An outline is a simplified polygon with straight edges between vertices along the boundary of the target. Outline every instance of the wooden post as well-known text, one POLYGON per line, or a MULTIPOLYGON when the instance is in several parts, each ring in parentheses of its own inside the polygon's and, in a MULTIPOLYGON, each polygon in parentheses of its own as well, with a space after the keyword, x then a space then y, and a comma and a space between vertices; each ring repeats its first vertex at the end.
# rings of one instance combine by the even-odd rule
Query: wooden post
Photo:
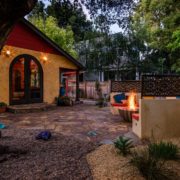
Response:
POLYGON ((79 101, 79 70, 77 70, 76 73, 76 101, 79 101))

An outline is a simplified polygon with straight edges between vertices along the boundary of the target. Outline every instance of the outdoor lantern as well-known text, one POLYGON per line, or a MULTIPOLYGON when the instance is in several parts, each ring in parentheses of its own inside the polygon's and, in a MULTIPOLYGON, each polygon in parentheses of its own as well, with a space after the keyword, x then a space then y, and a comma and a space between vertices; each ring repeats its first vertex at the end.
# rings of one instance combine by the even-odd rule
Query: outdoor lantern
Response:
POLYGON ((5 47, 2 49, 1 55, 2 55, 9 58, 10 57, 12 57, 14 53, 13 49, 7 46, 3 46, 5 47))
POLYGON ((41 60, 43 64, 49 63, 49 60, 47 54, 43 53, 41 53, 40 60, 41 60))
POLYGON ((6 53, 7 56, 10 56, 11 52, 10 50, 7 50, 6 53))
POLYGON ((47 62, 48 58, 47 60, 47 56, 44 56, 43 59, 44 62, 47 62))

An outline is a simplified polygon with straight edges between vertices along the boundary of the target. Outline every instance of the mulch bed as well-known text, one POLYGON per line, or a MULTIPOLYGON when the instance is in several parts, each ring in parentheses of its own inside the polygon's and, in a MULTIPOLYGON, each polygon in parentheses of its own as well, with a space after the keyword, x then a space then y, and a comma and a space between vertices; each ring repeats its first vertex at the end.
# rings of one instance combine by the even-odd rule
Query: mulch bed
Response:
POLYGON ((41 179, 76 180, 85 179, 89 180, 93 179, 88 164, 86 160, 86 155, 90 152, 95 149, 95 145, 91 142, 87 142, 81 141, 72 137, 66 137, 60 134, 54 133, 52 139, 48 141, 36 140, 35 141, 35 137, 40 130, 18 130, 20 129, 9 130, 7 129, 2 131, 2 137, 0 140, 0 180, 9 179, 7 180, 23 179, 32 180, 41 179))

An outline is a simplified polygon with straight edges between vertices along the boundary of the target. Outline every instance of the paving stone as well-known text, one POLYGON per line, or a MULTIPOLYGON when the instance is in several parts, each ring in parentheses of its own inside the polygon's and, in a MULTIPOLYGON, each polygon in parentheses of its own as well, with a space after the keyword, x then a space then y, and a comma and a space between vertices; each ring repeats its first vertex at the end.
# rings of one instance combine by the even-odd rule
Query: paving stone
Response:
POLYGON ((109 144, 113 144, 113 141, 109 139, 105 139, 105 140, 100 141, 99 145, 100 143, 100 145, 109 144))
POLYGON ((80 139, 95 141, 99 142, 103 140, 108 139, 112 140, 121 134, 123 135, 128 132, 131 126, 131 123, 123 122, 119 116, 115 116, 111 114, 109 107, 101 108, 91 105, 84 104, 80 104, 72 107, 57 107, 51 111, 35 112, 34 113, 18 114, 5 113, 0 115, 0 122, 1 122, 7 125, 12 125, 8 128, 33 129, 39 129, 39 127, 50 129, 53 131, 61 133, 68 136, 72 136, 76 137, 80 139), (90 138, 87 133, 92 130, 96 130, 99 134, 94 138, 90 138))

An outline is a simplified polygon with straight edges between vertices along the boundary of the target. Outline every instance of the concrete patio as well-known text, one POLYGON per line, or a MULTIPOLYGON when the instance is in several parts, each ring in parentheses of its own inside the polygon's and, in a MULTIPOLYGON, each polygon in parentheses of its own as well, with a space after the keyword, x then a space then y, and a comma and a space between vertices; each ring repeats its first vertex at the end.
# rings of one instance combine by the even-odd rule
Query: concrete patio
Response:
POLYGON ((119 136, 124 134, 128 132, 131 128, 131 124, 126 122, 121 121, 119 116, 113 116, 110 112, 109 107, 102 108, 92 105, 83 104, 79 104, 72 107, 58 107, 52 110, 47 111, 43 112, 39 112, 20 114, 16 114, 8 113, 0 114, 0 122, 8 126, 9 129, 14 129, 16 132, 19 129, 48 129, 54 132, 60 133, 66 136, 73 136, 82 140, 88 141, 92 141, 96 142, 112 140, 119 136), (95 136, 94 134, 95 131, 95 136))

